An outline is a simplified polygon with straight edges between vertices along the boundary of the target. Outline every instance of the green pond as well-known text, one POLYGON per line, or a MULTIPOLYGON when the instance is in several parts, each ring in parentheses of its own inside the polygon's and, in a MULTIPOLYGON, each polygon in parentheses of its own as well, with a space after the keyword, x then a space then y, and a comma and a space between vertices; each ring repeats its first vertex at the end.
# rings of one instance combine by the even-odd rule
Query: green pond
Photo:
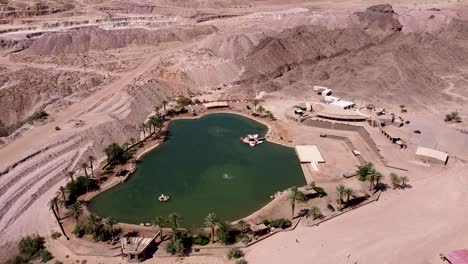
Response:
POLYGON ((300 186, 306 183, 298 160, 293 149, 265 141, 260 145, 252 147, 240 141, 240 137, 249 134, 266 135, 267 126, 242 116, 231 114, 211 114, 198 119, 171 121, 169 127, 169 139, 164 143, 142 157, 136 171, 126 183, 118 185, 106 191, 92 199, 89 208, 91 212, 103 217, 114 216, 118 221, 137 224, 150 222, 155 216, 166 216, 174 211, 183 217, 182 226, 201 226, 207 213, 215 213, 221 220, 232 221, 245 217, 267 204, 276 191, 283 190, 295 185, 300 186), (162 194, 170 196, 170 200, 166 202, 159 202, 158 197, 162 194))

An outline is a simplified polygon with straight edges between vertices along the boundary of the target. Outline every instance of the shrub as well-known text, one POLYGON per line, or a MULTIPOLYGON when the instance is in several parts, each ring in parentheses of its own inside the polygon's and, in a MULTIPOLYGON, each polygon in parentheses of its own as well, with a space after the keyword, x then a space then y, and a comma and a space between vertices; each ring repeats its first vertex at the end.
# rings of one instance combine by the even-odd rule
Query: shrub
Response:
POLYGON ((197 236, 192 238, 192 243, 196 245, 205 245, 209 244, 210 240, 207 236, 201 235, 197 236))
POLYGON ((313 188, 314 192, 315 190, 318 196, 318 197, 322 198, 321 197, 327 196, 327 194, 323 188, 321 187, 317 187, 317 186, 313 188))
POLYGON ((444 120, 445 122, 449 122, 453 121, 457 122, 461 122, 461 117, 460 117, 458 112, 457 111, 453 111, 455 112, 452 112, 446 115, 446 116, 444 120))
POLYGON ((45 263, 52 259, 53 259, 53 257, 51 253, 47 250, 45 249, 43 249, 39 251, 39 255, 42 263, 45 263))
POLYGON ((282 219, 278 219, 270 221, 269 222, 269 226, 276 228, 283 228, 281 229, 289 228, 292 224, 292 222, 291 221, 287 219, 281 218, 282 219))
POLYGON ((58 260, 57 260, 53 263, 56 264, 62 264, 64 263, 58 260))
POLYGON ((54 231, 53 233, 52 231, 51 238, 55 240, 56 239, 60 238, 62 234, 60 232, 54 231))
POLYGON ((243 257, 244 255, 243 251, 239 250, 241 249, 236 248, 232 248, 230 249, 229 250, 227 256, 230 259, 234 259, 232 258, 237 259, 243 257))
POLYGON ((249 110, 251 110, 251 107, 248 105, 246 105, 246 109, 249 110))
POLYGON ((81 223, 77 223, 75 226, 74 230, 72 232, 76 237, 80 238, 84 236, 85 234, 85 228, 81 223))
POLYGON ((237 242, 241 242, 245 244, 249 244, 247 243, 251 242, 251 237, 245 234, 241 234, 237 236, 236 239, 237 242))
POLYGON ((192 100, 191 99, 184 96, 180 96, 177 100, 177 104, 180 106, 188 106, 186 105, 192 104, 192 100))
POLYGON ((216 230, 216 234, 218 238, 223 244, 227 245, 235 243, 236 239, 236 230, 234 230, 230 224, 226 222, 223 222, 219 224, 219 228, 216 230))
POLYGON ((39 251, 45 249, 45 245, 44 247, 45 242, 44 238, 36 235, 32 235, 34 236, 28 236, 24 238, 23 237, 19 243, 19 250, 22 256, 23 256, 28 259, 33 259, 39 256, 39 251))
POLYGON ((236 261, 235 264, 248 264, 248 262, 244 259, 240 259, 236 261))

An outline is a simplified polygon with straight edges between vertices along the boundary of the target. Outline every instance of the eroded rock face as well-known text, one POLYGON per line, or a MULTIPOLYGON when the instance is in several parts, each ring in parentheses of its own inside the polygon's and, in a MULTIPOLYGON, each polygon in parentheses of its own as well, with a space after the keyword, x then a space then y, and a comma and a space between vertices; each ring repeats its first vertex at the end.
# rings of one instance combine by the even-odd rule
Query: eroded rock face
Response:
POLYGON ((389 4, 381 4, 379 5, 375 5, 367 8, 366 10, 369 11, 379 13, 384 13, 391 14, 395 13, 392 6, 389 4))
POLYGON ((363 12, 357 12, 353 14, 356 16, 359 22, 358 26, 363 29, 375 34, 380 32, 382 33, 389 32, 402 31, 403 27, 398 19, 398 14, 394 12, 392 6, 388 4, 381 5, 377 5, 369 7, 363 12))

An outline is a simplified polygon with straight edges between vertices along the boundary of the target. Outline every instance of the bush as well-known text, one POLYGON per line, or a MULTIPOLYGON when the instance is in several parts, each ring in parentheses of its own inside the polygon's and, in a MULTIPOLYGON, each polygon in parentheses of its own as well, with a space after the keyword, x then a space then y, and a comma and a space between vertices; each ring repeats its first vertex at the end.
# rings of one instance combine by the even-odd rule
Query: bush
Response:
POLYGON ((53 256, 52 255, 48 250, 44 249, 39 252, 39 255, 42 263, 48 262, 49 260, 53 259, 53 256))
POLYGON ((281 229, 289 228, 292 224, 292 222, 291 221, 287 219, 281 218, 282 219, 278 219, 270 221, 269 222, 269 226, 276 228, 283 228, 281 229))
POLYGON ((444 120, 445 122, 449 122, 453 121, 457 122, 461 122, 461 117, 460 117, 458 112, 454 111, 455 112, 452 112, 446 115, 445 119, 444 120))
POLYGON ((226 222, 223 222, 219 224, 219 228, 216 230, 216 234, 218 238, 223 244, 228 245, 235 243, 236 239, 236 230, 234 230, 230 224, 226 222))
POLYGON ((184 96, 180 96, 177 100, 177 104, 182 107, 182 106, 186 106, 190 104, 192 104, 192 100, 191 99, 184 96))
POLYGON ((251 242, 251 237, 245 234, 241 234, 237 236, 236 239, 237 242, 241 242, 245 244, 249 244, 247 243, 251 242))
POLYGON ((53 233, 52 231, 51 238, 55 240, 56 239, 60 238, 62 234, 60 232, 54 231, 53 233))
POLYGON ((209 244, 210 240, 207 236, 201 235, 197 236, 192 238, 192 243, 196 245, 205 245, 209 244))
POLYGON ((53 263, 56 264, 62 264, 64 263, 58 260, 57 260, 53 263))
POLYGON ((236 248, 232 248, 230 249, 229 250, 227 256, 230 259, 234 259, 232 258, 237 259, 243 257, 244 255, 243 251, 239 250, 241 249, 236 248))
POLYGON ((327 194, 323 188, 321 187, 317 187, 317 186, 313 188, 314 192, 315 190, 318 196, 318 197, 322 198, 321 197, 327 196, 327 194))
POLYGON ((240 259, 236 261, 235 264, 248 264, 248 262, 244 259, 240 259))
POLYGON ((19 243, 19 250, 21 254, 21 255, 28 259, 33 259, 39 256, 39 252, 44 249, 45 249, 45 245, 44 247, 45 242, 44 238, 36 235, 32 235, 34 236, 28 236, 24 238, 23 237, 19 243))
POLYGON ((75 226, 74 230, 72 232, 76 237, 80 238, 84 236, 85 234, 85 228, 81 223, 77 223, 75 226))

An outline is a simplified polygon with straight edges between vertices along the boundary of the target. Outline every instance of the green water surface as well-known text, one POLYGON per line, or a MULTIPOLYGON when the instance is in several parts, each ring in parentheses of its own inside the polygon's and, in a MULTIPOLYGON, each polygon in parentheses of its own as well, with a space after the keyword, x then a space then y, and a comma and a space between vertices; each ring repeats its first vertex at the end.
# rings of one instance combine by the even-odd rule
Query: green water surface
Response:
POLYGON ((209 213, 214 213, 223 220, 233 221, 246 216, 265 205, 276 191, 285 189, 295 185, 299 186, 306 183, 298 160, 293 149, 268 142, 252 147, 241 142, 239 138, 247 134, 257 134, 264 135, 267 131, 267 127, 253 120, 235 114, 211 114, 195 120, 179 120, 170 122, 169 129, 170 136, 167 141, 144 156, 136 171, 126 183, 116 186, 92 199, 88 209, 102 217, 114 216, 119 222, 136 223, 147 223, 157 216, 166 216, 174 211, 183 217, 182 226, 202 225, 204 217, 209 213), (168 202, 161 202, 157 199, 161 193, 171 196, 168 202))

